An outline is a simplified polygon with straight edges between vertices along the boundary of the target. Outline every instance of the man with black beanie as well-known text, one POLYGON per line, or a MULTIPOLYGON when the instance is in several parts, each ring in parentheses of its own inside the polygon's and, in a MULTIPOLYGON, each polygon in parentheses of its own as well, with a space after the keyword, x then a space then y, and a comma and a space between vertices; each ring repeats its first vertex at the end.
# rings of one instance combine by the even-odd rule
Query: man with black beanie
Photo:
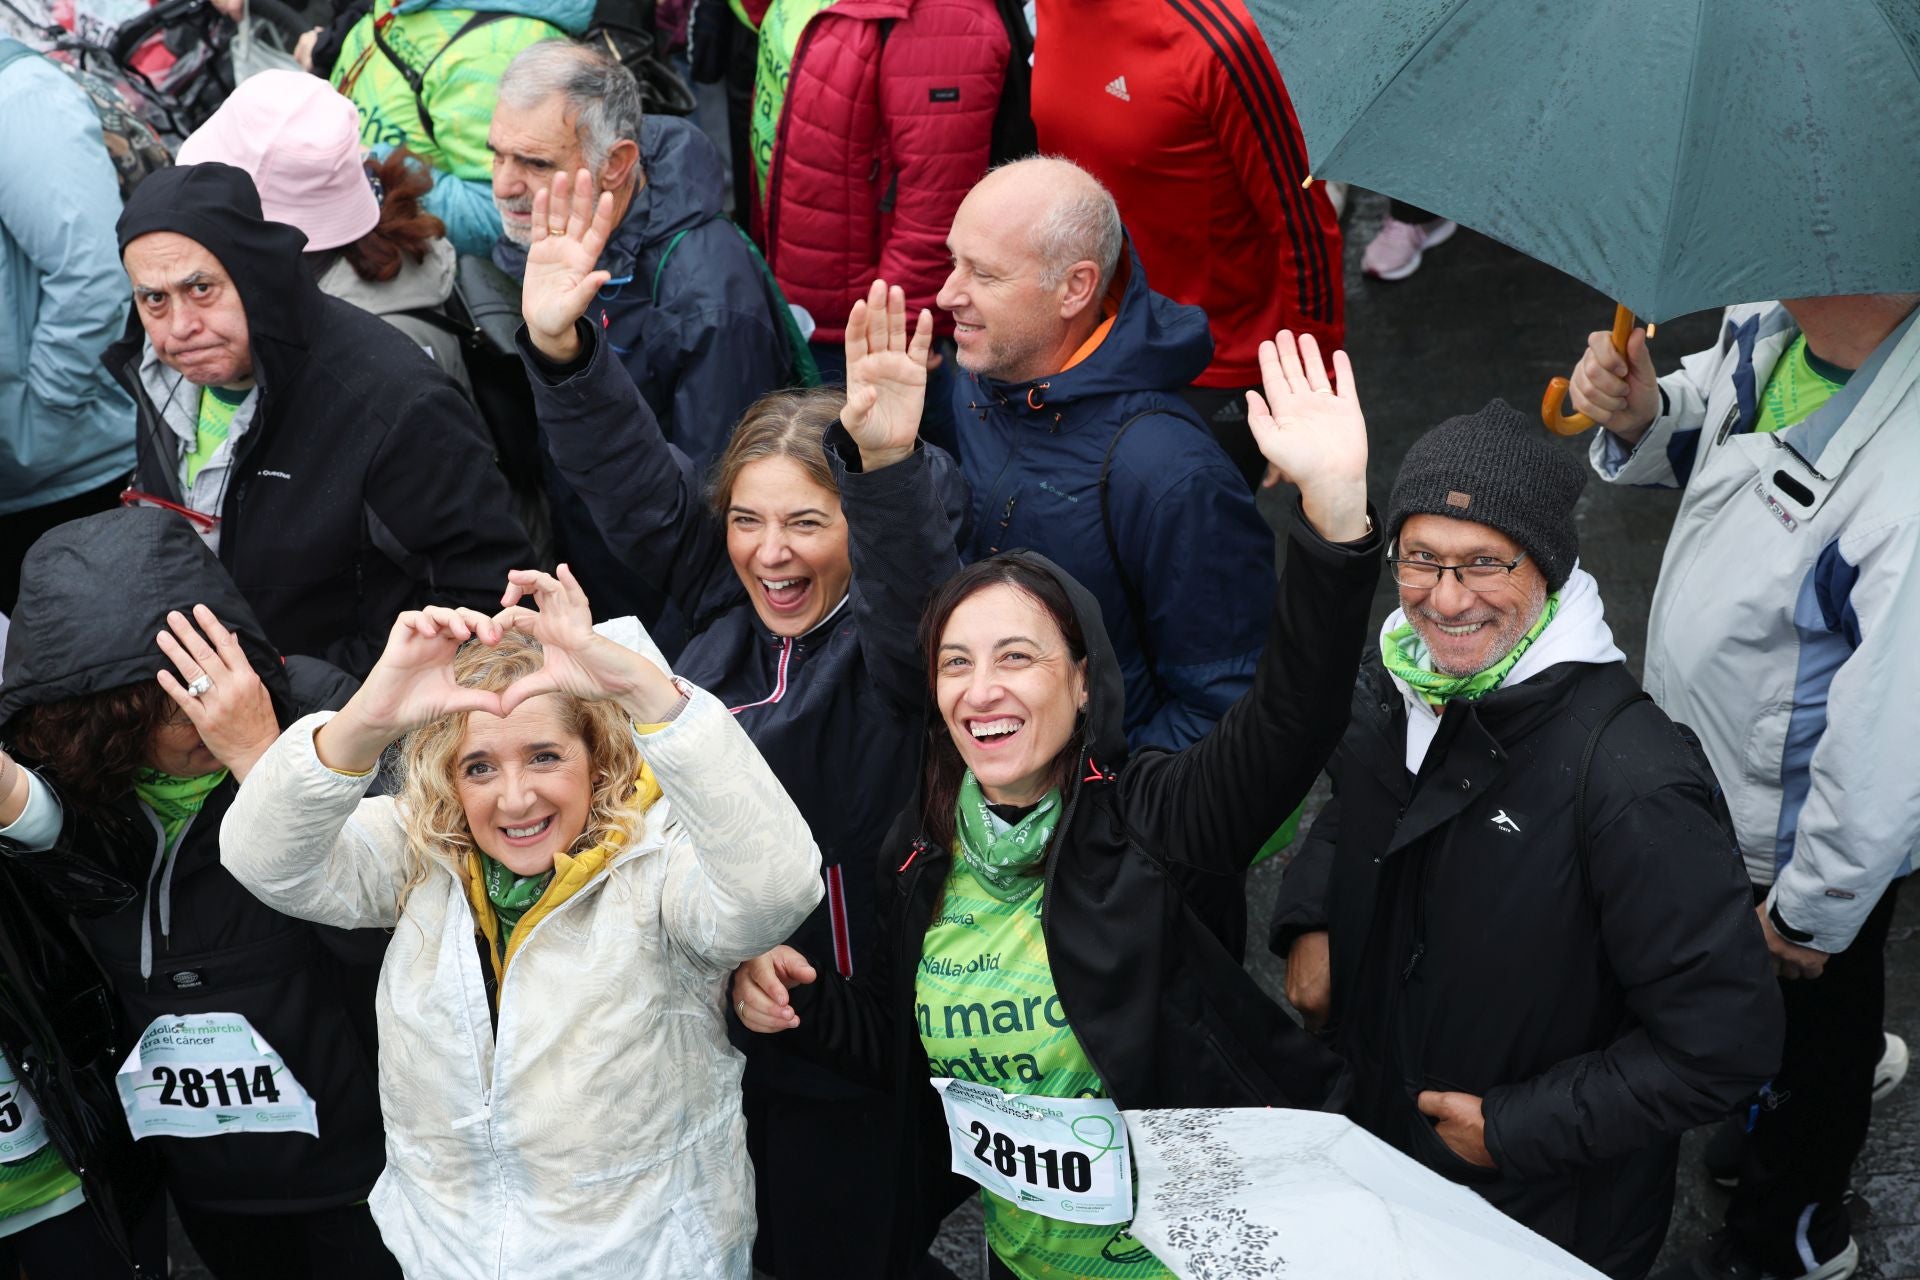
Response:
POLYGON ((109 347, 102 360, 138 406, 135 500, 179 510, 218 555, 279 650, 320 657, 359 677, 367 674, 399 612, 431 603, 494 610, 509 569, 531 566, 531 551, 478 420, 454 383, 420 348, 378 317, 321 293, 305 265, 303 232, 263 218, 257 190, 247 172, 218 162, 168 168, 149 177, 130 197, 116 229, 143 334, 109 347))
POLYGON ((1575 508, 1586 471, 1526 416, 1500 401, 1438 425, 1411 448, 1391 494, 1387 532, 1400 601, 1358 677, 1349 728, 1329 767, 1335 791, 1283 881, 1270 944, 1289 959, 1288 996, 1312 1020, 1325 1019, 1353 1074, 1349 1114, 1373 1133, 1613 1277, 1643 1277, 1660 1249, 1670 1219, 1679 1133, 1720 1116, 1763 1084, 1778 1063, 1782 1009, 1713 776, 1693 738, 1646 699, 1613 643, 1594 579, 1579 569, 1575 508))

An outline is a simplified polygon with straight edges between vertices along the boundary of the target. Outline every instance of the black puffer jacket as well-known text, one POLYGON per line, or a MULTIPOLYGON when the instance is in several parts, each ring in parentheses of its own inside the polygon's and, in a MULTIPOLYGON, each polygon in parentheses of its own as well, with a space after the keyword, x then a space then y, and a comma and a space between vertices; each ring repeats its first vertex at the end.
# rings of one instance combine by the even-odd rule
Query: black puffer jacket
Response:
MULTIPOLYGON (((155 1137, 139 1144, 158 1151, 174 1199, 212 1210, 284 1214, 363 1201, 385 1163, 376 1083, 371 986, 386 935, 328 930, 281 915, 255 899, 219 865, 218 827, 239 786, 230 778, 210 794, 184 833, 169 869, 156 821, 131 793, 101 811, 81 812, 67 803, 63 829, 53 849, 36 853, 0 839, 10 874, 33 879, 46 898, 70 913, 117 994, 123 1043, 161 1017, 213 1011, 242 1013, 274 1047, 317 1104, 321 1134, 244 1134, 194 1139, 155 1137)), ((334 669, 310 659, 280 660, 232 583, 186 521, 162 510, 111 511, 62 526, 37 542, 26 560, 0 687, 0 739, 25 708, 147 681, 164 662, 153 642, 169 611, 204 602, 236 634, 268 689, 282 725, 307 711, 341 706, 354 685, 334 669)))
MULTIPOLYGON (((294 228, 262 219, 256 190, 244 170, 205 162, 162 171, 137 191, 120 222, 122 244, 150 231, 171 230, 195 240, 220 260, 245 302, 259 401, 239 448, 220 510, 219 557, 278 651, 317 656, 360 678, 370 670, 399 611, 431 603, 496 610, 507 570, 532 565, 532 550, 510 509, 508 490, 473 410, 457 386, 421 349, 380 318, 319 291, 301 257, 305 238, 294 228)), ((135 400, 138 413, 135 487, 175 503, 183 501, 177 473, 183 444, 139 377, 145 340, 134 336, 107 349, 102 361, 135 400)))
POLYGON ((1375 658, 1355 682, 1351 725, 1329 768, 1336 792, 1284 879, 1271 944, 1283 955, 1300 933, 1330 926, 1334 1040, 1354 1072, 1349 1114, 1375 1134, 1612 1276, 1642 1276, 1660 1249, 1670 1215, 1679 1132, 1727 1114, 1777 1068, 1784 1017, 1741 861, 1711 805, 1715 782, 1702 756, 1651 701, 1634 702, 1606 727, 1593 758, 1586 804, 1590 857, 1577 853, 1574 795, 1590 731, 1639 688, 1621 663, 1564 662, 1475 702, 1450 702, 1416 778, 1405 768, 1406 710, 1400 691, 1375 658), (1413 1100, 1426 1089, 1481 1095, 1494 1172, 1468 1165, 1441 1142, 1413 1100))
MULTIPOLYGON (((1051 971, 1069 1024, 1119 1107, 1322 1106, 1336 1100, 1338 1064, 1259 989, 1240 963, 1245 931, 1244 873, 1263 842, 1304 797, 1339 738, 1379 562, 1379 537, 1352 546, 1331 546, 1298 519, 1254 685, 1200 742, 1176 754, 1153 748, 1126 755, 1122 677, 1093 596, 1044 557, 1019 551, 1060 581, 1072 601, 1088 644, 1088 740, 1049 851, 1041 911, 1051 971)), ((915 981, 926 932, 950 869, 951 853, 927 843, 918 803, 901 815, 881 850, 880 931, 873 964, 849 984, 816 963, 821 981, 790 993, 802 1025, 789 1035, 836 1068, 891 1089, 902 1112, 903 1141, 895 1177, 877 1176, 869 1190, 896 1195, 891 1224, 896 1274, 907 1275, 957 1195, 944 1124, 914 1019, 915 981)))

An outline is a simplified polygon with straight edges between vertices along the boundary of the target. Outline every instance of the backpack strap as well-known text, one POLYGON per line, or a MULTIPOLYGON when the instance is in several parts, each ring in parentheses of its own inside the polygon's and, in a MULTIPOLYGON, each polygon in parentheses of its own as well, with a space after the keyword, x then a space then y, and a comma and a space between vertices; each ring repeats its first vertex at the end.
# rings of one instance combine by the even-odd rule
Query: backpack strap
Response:
POLYGON ((1147 623, 1148 616, 1143 596, 1126 568, 1118 547, 1108 498, 1110 470, 1114 455, 1123 437, 1134 424, 1164 410, 1147 410, 1126 420, 1114 434, 1103 458, 1098 479, 1098 496, 1103 529, 1111 561, 1121 584, 1142 653, 1145 659, 1149 678, 1158 694, 1165 700, 1172 696, 1159 675, 1156 654, 1147 623))
POLYGON ((1614 705, 1597 723, 1587 738, 1578 769, 1574 800, 1574 818, 1576 850, 1589 900, 1593 900, 1590 860, 1591 856, 1586 800, 1592 761, 1604 732, 1619 715, 1635 704, 1653 699, 1643 689, 1637 691, 1614 705))
MULTIPOLYGON (((723 215, 717 215, 708 222, 725 222, 738 234, 758 269, 769 296, 769 302, 776 314, 788 348, 789 385, 802 388, 812 388, 822 385, 822 378, 805 336, 801 331, 792 309, 765 259, 748 233, 723 215)), ((682 229, 670 238, 657 261, 650 296, 657 305, 660 299, 660 288, 668 258, 681 241, 697 227, 682 229)))
POLYGON ((475 12, 416 72, 388 43, 383 33, 383 24, 375 20, 372 26, 372 41, 409 86, 414 96, 418 118, 428 142, 437 143, 435 127, 424 100, 424 87, 426 75, 451 46, 473 30, 513 15, 503 11, 475 12))

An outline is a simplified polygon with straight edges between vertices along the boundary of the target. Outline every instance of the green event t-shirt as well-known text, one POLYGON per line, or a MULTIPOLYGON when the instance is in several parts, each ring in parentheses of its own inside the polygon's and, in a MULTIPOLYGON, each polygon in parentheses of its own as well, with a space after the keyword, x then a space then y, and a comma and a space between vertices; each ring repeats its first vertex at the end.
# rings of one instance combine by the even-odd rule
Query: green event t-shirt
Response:
POLYGON ((475 14, 467 9, 426 9, 398 15, 381 32, 397 56, 417 72, 425 67, 423 97, 435 127, 432 140, 427 137, 413 90, 397 68, 372 42, 372 24, 388 6, 381 4, 349 30, 334 68, 333 84, 353 101, 360 114, 362 144, 371 147, 405 146, 439 170, 466 181, 489 181, 493 164, 486 144, 502 75, 517 53, 541 40, 564 38, 562 30, 542 20, 517 14, 498 17, 461 35, 457 44, 436 60, 435 56, 475 14))
MULTIPOLYGON (((80 1190, 81 1181, 68 1167, 54 1146, 49 1143, 20 1159, 9 1161, 0 1159, 0 1238, 4 1238, 7 1220, 51 1204, 80 1190)), ((31 1100, 13 1095, 19 1088, 17 1071, 0 1051, 0 1092, 0 1135, 13 1131, 30 1112, 31 1100)))
POLYGON ((1770 433, 1790 427, 1808 418, 1846 384, 1852 372, 1821 360, 1810 351, 1803 333, 1797 336, 1773 369, 1763 394, 1754 429, 1756 433, 1770 433))
POLYGON ((762 20, 759 30, 755 99, 750 124, 750 135, 757 190, 765 198, 779 120, 788 88, 792 65, 803 30, 813 17, 831 6, 834 0, 773 0, 762 20))
MULTIPOLYGON (((1008 1093, 1063 1098, 1108 1096, 1104 1085, 1066 1021, 1052 978, 1040 919, 1041 883, 1017 902, 1002 903, 983 887, 963 859, 955 857, 939 913, 928 930, 916 979, 916 1015, 931 1077, 949 1077, 990 1085, 1008 1093)), ((982 1189, 987 1240, 995 1255, 1022 1280, 1173 1280, 1172 1274, 1122 1226, 1067 1223, 1027 1211, 982 1189)))
POLYGON ((195 446, 185 456, 188 485, 192 484, 201 470, 229 437, 237 411, 251 392, 210 386, 203 388, 197 418, 195 446))

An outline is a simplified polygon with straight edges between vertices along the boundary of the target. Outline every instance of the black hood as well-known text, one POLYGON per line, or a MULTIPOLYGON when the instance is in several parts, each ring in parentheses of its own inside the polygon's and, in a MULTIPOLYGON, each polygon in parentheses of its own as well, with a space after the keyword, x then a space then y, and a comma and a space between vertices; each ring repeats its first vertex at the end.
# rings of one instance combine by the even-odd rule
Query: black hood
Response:
POLYGON ((121 255, 132 240, 152 232, 173 232, 194 240, 215 256, 233 280, 245 306, 257 377, 265 370, 268 381, 286 361, 304 356, 321 295, 304 262, 306 236, 294 226, 264 219, 257 189, 248 172, 217 161, 162 169, 143 181, 128 201, 116 226, 121 255))
POLYGON ((0 693, 0 737, 8 736, 10 721, 25 708, 153 680, 157 671, 170 665, 155 643, 171 609, 189 613, 193 604, 205 604, 239 638, 252 666, 265 682, 284 724, 294 706, 283 664, 224 568, 183 517, 157 508, 121 508, 58 526, 34 543, 22 565, 21 586, 7 641, 0 693))
POLYGON ((1065 593, 1077 617, 1086 646, 1088 701, 1085 740, 1090 759, 1107 773, 1116 773, 1128 754, 1125 730, 1125 691, 1121 670, 1106 628, 1099 602, 1077 579, 1042 554, 1028 549, 1017 549, 1003 554, 1040 570, 1054 579, 1065 593))

